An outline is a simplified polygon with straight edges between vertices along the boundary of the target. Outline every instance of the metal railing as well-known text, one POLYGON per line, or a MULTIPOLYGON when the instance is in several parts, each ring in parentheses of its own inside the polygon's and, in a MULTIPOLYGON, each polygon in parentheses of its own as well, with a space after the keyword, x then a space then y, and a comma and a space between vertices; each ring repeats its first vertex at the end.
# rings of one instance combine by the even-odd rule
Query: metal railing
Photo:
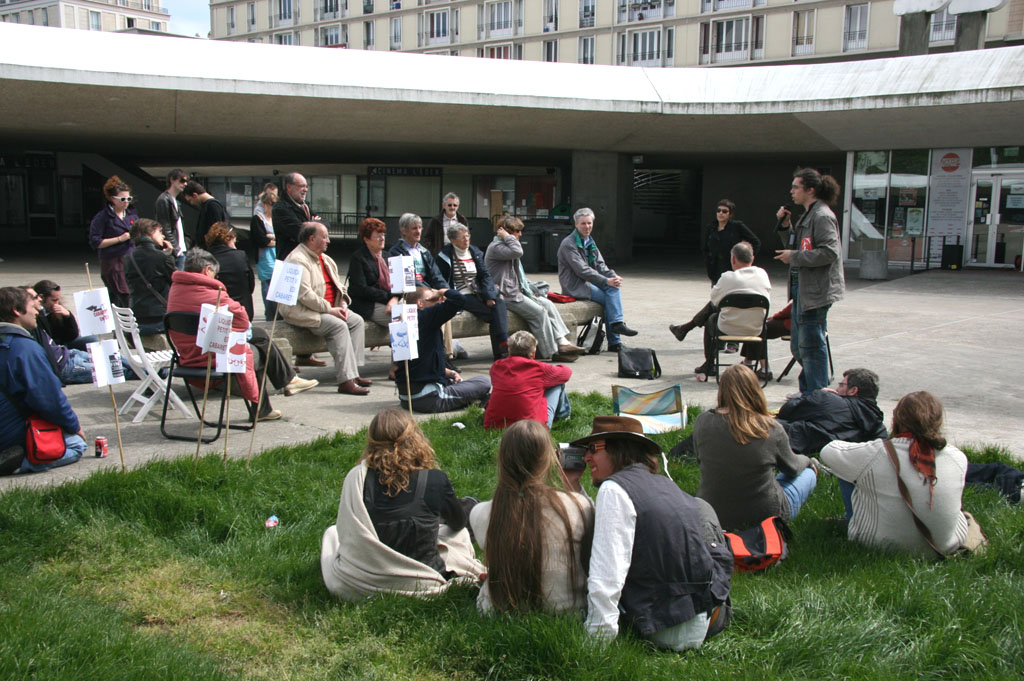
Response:
POLYGON ((584 28, 593 27, 595 24, 595 17, 593 9, 584 9, 586 10, 581 10, 579 18, 579 28, 584 28))
POLYGON ((866 29, 862 30, 844 32, 844 50, 849 50, 866 49, 866 29))
POLYGON ((794 38, 793 52, 793 56, 798 56, 812 54, 814 53, 814 36, 798 36, 794 38))
POLYGON ((956 18, 950 20, 934 22, 931 24, 930 39, 931 42, 951 41, 955 39, 956 29, 956 18))

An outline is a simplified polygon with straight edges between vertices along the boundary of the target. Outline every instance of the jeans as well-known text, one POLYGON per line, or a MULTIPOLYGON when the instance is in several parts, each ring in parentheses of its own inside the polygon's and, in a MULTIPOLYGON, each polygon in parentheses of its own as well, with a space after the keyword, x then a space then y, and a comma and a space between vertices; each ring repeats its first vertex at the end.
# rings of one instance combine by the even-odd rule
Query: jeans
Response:
MULTIPOLYGON (((420 413, 439 413, 457 410, 475 402, 485 400, 489 395, 491 388, 489 377, 477 376, 447 385, 440 385, 438 390, 413 398, 412 403, 413 410, 420 413)), ((404 408, 408 408, 408 396, 399 393, 400 404, 404 408)))
POLYGON ((615 345, 620 343, 620 336, 611 332, 611 325, 623 321, 623 313, 620 289, 609 285, 598 286, 588 282, 592 301, 599 303, 604 307, 607 341, 609 345, 615 345))
MULTIPOLYGON (((67 385, 92 383, 93 379, 92 374, 93 364, 88 352, 73 349, 69 350, 68 359, 61 371, 60 379, 67 385)), ((125 380, 139 380, 126 359, 122 354, 121 359, 125 380)))
POLYGON ((183 252, 175 257, 175 267, 177 271, 183 271, 184 264, 185 260, 185 252, 183 252))
POLYGON ((92 342, 96 342, 100 339, 94 335, 92 336, 81 336, 68 343, 67 347, 78 350, 84 351, 88 351, 87 345, 92 342))
POLYGON ((786 520, 791 520, 796 517, 802 506, 815 488, 817 483, 817 476, 813 467, 809 466, 803 471, 794 477, 781 473, 776 478, 787 498, 790 508, 790 517, 786 520))
POLYGON ((66 448, 64 455, 56 461, 45 464, 36 464, 30 463, 27 457, 24 459, 18 472, 40 472, 54 468, 74 463, 78 461, 86 450, 88 446, 84 439, 77 434, 64 432, 64 437, 66 448))
POLYGON ((839 479, 840 490, 845 510, 847 520, 852 519, 853 515, 852 495, 855 488, 855 484, 851 482, 839 479))
POLYGON ((270 280, 261 280, 261 290, 265 308, 265 317, 267 322, 272 322, 277 308, 277 302, 266 300, 270 285, 270 280))
POLYGON ((826 344, 827 318, 830 305, 800 312, 799 285, 794 285, 793 290, 793 308, 791 332, 791 352, 801 365, 802 369, 799 378, 799 390, 803 394, 829 386, 828 359, 826 344))
POLYGON ((571 415, 571 406, 565 391, 565 385, 563 384, 546 389, 544 393, 547 404, 547 426, 550 428, 555 420, 561 420, 568 419, 571 415))

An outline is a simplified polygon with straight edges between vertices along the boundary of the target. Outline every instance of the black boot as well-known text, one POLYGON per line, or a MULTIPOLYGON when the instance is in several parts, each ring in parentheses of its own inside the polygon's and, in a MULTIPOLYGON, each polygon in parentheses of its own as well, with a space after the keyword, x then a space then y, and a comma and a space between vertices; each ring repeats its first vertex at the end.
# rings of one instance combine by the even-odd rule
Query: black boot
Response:
POLYGON ((612 333, 624 336, 636 336, 638 332, 626 326, 625 323, 620 321, 621 322, 616 322, 610 325, 609 330, 612 333))

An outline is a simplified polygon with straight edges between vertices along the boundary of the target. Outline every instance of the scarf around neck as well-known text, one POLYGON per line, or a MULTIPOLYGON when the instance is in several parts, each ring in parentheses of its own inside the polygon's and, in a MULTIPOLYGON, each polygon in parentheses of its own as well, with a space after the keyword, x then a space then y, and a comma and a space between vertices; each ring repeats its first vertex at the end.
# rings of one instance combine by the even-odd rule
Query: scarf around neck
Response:
POLYGON ((597 253, 597 247, 595 242, 592 237, 589 237, 589 243, 584 246, 584 239, 577 229, 575 231, 575 242, 578 247, 585 252, 588 265, 593 266, 596 261, 597 253))
POLYGON ((934 449, 925 441, 908 432, 904 432, 893 435, 894 438, 905 438, 910 440, 909 455, 910 462, 914 468, 922 477, 922 482, 929 485, 929 508, 932 508, 934 488, 937 482, 935 455, 934 449))

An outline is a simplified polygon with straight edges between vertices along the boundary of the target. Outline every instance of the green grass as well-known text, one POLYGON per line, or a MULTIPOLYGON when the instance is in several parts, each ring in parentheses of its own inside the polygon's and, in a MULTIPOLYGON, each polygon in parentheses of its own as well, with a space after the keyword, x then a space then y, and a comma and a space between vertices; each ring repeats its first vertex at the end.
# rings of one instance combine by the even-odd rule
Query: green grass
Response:
MULTIPOLYGON (((842 506, 835 480, 825 477, 792 527, 796 535, 790 559, 766 573, 733 577, 734 620, 727 630, 698 651, 682 654, 659 652, 625 635, 604 650, 590 644, 579 622, 562 616, 482 617, 475 611, 475 589, 460 587, 430 601, 388 596, 357 604, 338 602, 325 591, 319 573, 319 536, 335 520, 342 479, 361 454, 365 433, 265 452, 254 459, 249 474, 237 460, 224 471, 217 455, 204 458, 195 476, 190 459, 154 463, 128 474, 106 473, 60 487, 9 491, 0 503, 0 679, 579 679, 1020 679, 1024 665, 1024 509, 1010 507, 993 491, 968 489, 964 506, 976 514, 992 543, 987 554, 932 563, 850 545, 829 516, 840 515, 842 506), (271 513, 281 518, 278 528, 263 527, 271 513)), ((424 426, 459 494, 490 498, 495 480, 493 460, 500 434, 482 430, 482 412, 475 410, 456 418, 428 422, 424 426), (464 431, 450 426, 457 419, 468 425, 464 431)), ((574 418, 554 429, 555 440, 564 441, 589 433, 591 416, 611 409, 606 397, 573 395, 574 418)), ((671 475, 686 491, 695 492, 699 477, 694 463, 672 462, 671 475)), ((968 453, 976 461, 1009 460, 1005 451, 983 447, 968 453)), ((666 451, 681 438, 675 435, 657 437, 666 451)))

